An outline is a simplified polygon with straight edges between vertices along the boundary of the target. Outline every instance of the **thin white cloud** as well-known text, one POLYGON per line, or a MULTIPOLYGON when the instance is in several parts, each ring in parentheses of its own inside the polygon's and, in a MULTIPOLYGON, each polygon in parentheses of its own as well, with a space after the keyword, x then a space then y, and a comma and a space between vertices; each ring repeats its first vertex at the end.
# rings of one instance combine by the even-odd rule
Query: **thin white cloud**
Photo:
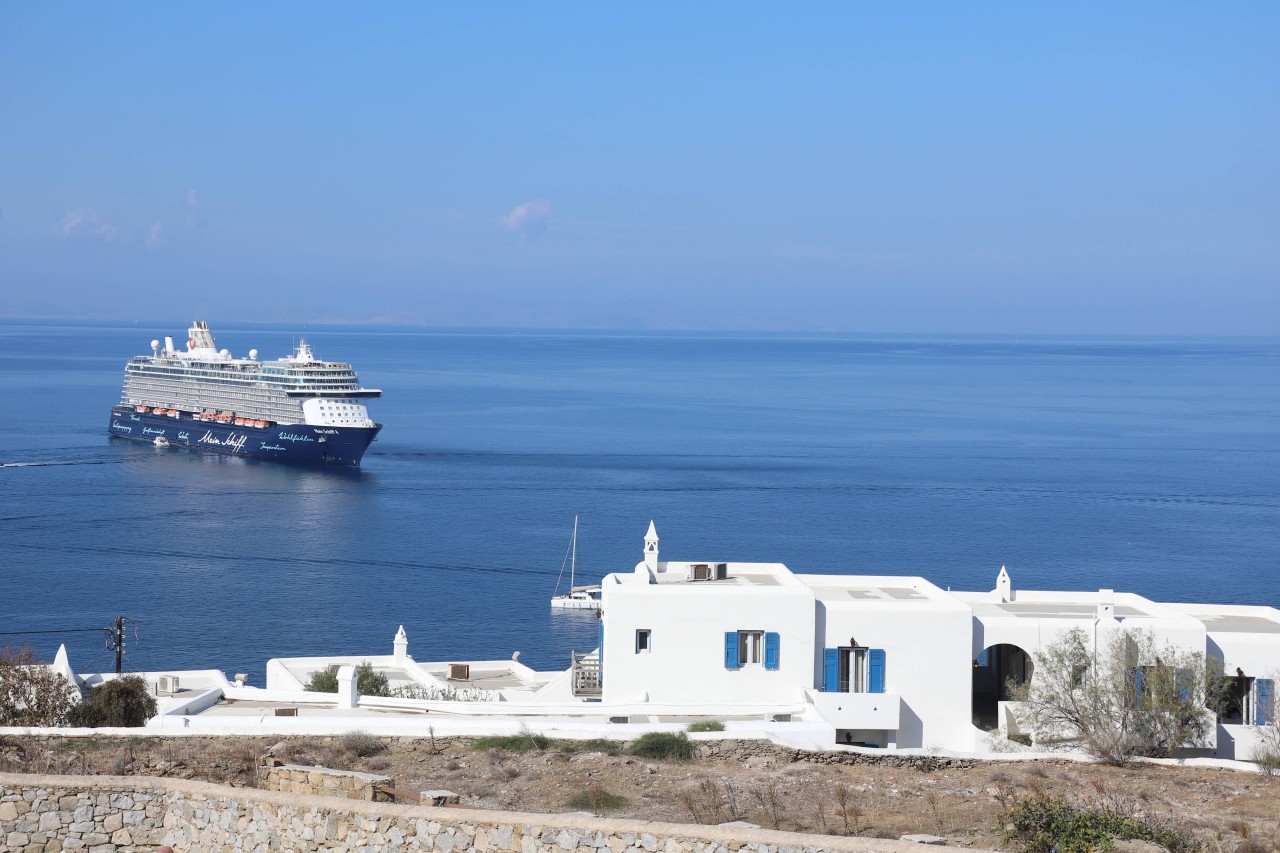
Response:
POLYGON ((196 189, 192 188, 186 191, 185 198, 184 223, 186 228, 195 228, 200 225, 199 214, 199 196, 196 189))
POLYGON ((67 213, 56 231, 63 236, 72 237, 89 237, 110 240, 116 236, 117 229, 102 219, 96 212, 86 209, 77 209, 67 213))
POLYGON ((525 234, 533 234, 540 233, 545 227, 545 221, 553 215, 553 208, 552 203, 544 199, 533 199, 516 206, 501 219, 501 226, 508 231, 525 234))
POLYGON ((145 238, 146 245, 149 247, 156 247, 160 245, 164 242, 165 233, 163 224, 157 220, 149 228, 145 238))

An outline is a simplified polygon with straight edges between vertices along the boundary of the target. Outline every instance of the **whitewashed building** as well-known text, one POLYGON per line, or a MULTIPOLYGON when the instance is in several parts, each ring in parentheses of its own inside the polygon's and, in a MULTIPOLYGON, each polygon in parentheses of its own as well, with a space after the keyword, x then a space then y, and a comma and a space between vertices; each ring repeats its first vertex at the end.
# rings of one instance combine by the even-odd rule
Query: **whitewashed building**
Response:
POLYGON ((1247 758, 1272 707, 1274 673, 1280 672, 1280 610, 1267 607, 1157 603, 1136 595, 1103 590, 1095 592, 1017 591, 1003 567, 991 592, 944 591, 921 577, 793 574, 783 563, 661 560, 657 530, 651 521, 644 543, 644 559, 632 570, 603 578, 601 638, 597 677, 588 690, 606 705, 645 702, 671 706, 793 705, 800 700, 832 727, 834 742, 891 748, 934 748, 967 752, 985 749, 988 729, 1006 724, 1005 684, 1032 678, 1036 653, 1074 627, 1095 638, 1122 627, 1147 632, 1158 642, 1216 657, 1243 692, 1238 706, 1218 724, 1212 755, 1247 758))

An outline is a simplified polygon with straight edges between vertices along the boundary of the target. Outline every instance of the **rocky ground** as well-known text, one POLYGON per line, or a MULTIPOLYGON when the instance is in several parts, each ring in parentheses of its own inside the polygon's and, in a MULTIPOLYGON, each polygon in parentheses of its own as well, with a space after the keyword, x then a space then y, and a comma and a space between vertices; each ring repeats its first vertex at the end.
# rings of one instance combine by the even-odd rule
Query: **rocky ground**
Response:
POLYGON ((1238 772, 1143 765, 1118 768, 1066 762, 951 763, 934 760, 911 766, 827 764, 818 756, 760 747, 728 748, 687 761, 655 761, 594 749, 574 751, 558 742, 524 751, 480 747, 461 739, 375 739, 367 735, 338 738, 255 739, 243 738, 0 738, 0 771, 176 776, 248 786, 257 784, 257 758, 270 751, 283 761, 376 773, 394 778, 395 787, 403 790, 448 789, 460 795, 462 804, 488 808, 549 812, 590 810, 614 816, 677 822, 723 823, 734 819, 785 830, 898 838, 911 832, 943 836, 949 845, 1018 849, 1002 840, 1000 815, 1020 799, 1041 794, 1063 796, 1105 811, 1136 814, 1152 822, 1184 830, 1208 851, 1280 851, 1280 778, 1238 772))

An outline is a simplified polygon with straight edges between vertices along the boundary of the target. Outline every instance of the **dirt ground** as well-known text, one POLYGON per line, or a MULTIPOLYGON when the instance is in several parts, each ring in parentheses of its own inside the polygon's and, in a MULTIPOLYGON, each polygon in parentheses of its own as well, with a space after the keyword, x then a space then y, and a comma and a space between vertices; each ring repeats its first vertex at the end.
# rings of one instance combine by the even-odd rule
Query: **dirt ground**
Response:
POLYGON ((377 773, 394 779, 394 787, 404 790, 448 789, 460 795, 463 804, 486 808, 540 812, 593 811, 611 816, 688 823, 718 823, 739 820, 782 830, 894 838, 911 832, 945 836, 948 845, 1017 849, 1002 841, 1000 814, 1022 797, 1043 793, 1064 796, 1098 807, 1138 815, 1192 832, 1206 850, 1245 853, 1280 849, 1280 778, 1238 772, 1143 765, 1119 768, 1074 763, 1008 762, 934 771, 867 765, 848 766, 757 759, 748 764, 713 760, 657 761, 599 752, 574 752, 556 743, 543 750, 478 749, 470 743, 406 739, 377 740, 366 735, 361 738, 132 738, 0 738, 0 771, 171 776, 255 787, 257 759, 269 751, 285 762, 377 773))

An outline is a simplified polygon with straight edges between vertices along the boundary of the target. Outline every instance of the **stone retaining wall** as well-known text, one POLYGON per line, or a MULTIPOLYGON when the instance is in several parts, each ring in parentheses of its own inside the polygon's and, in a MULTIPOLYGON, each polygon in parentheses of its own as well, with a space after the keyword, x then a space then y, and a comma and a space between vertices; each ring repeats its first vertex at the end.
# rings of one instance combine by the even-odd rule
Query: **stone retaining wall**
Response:
POLYGON ((339 797, 347 799, 370 801, 391 801, 391 797, 379 791, 379 786, 393 787, 393 778, 352 771, 344 771, 321 767, 280 764, 269 760, 264 761, 260 770, 261 787, 266 790, 339 797))
POLYGON ((354 851, 363 849, 447 853, 734 853, 745 849, 746 853, 904 853, 921 849, 910 842, 797 834, 741 827, 714 827, 605 819, 574 815, 548 815, 410 806, 227 787, 185 780, 132 777, 82 777, 0 774, 0 838, 5 850, 39 853, 82 851, 89 853, 149 853, 162 843, 181 853, 200 851, 354 851))

